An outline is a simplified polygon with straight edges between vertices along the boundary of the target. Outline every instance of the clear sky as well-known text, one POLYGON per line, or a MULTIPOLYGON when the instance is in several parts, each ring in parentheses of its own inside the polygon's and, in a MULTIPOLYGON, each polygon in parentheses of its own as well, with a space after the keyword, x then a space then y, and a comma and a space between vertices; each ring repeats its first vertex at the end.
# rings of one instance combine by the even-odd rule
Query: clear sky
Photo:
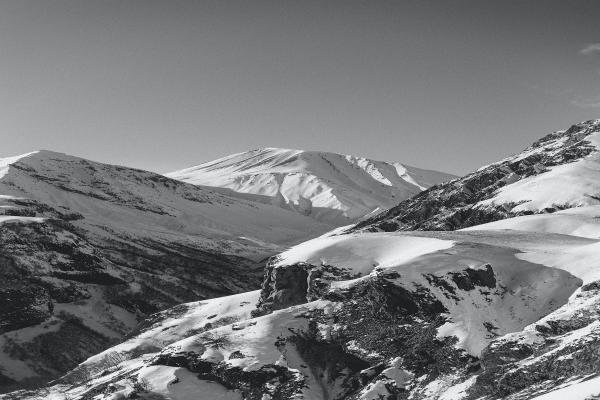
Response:
POLYGON ((262 147, 282 147, 341 152, 462 174, 518 151, 546 133, 585 119, 600 117, 600 1, 557 0, 519 1, 467 1, 241 0, 189 1, 167 0, 1 0, 0 5, 0 156, 16 155, 38 149, 50 149, 101 161, 165 172, 201 163, 227 154, 262 147))

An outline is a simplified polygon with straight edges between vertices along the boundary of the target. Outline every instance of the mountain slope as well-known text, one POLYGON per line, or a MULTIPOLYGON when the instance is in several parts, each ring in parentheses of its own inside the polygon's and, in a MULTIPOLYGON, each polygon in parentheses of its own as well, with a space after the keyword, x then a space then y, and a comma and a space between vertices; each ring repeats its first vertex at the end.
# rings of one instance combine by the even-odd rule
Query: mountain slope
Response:
POLYGON ((253 194, 264 197, 266 201, 334 225, 345 225, 371 213, 388 208, 432 185, 452 179, 452 175, 434 171, 424 170, 396 163, 390 163, 331 153, 271 148, 265 148, 232 155, 193 167, 167 174, 168 177, 197 185, 226 188, 236 192, 253 194))
POLYGON ((548 135, 520 153, 493 164, 483 167, 472 173, 453 181, 437 185, 372 218, 358 224, 353 230, 387 231, 404 230, 449 230, 458 229, 520 215, 539 213, 548 213, 568 208, 600 204, 600 151, 600 120, 590 120, 548 135))
MULTIPOLYGON (((77 399, 113 399, 125 397, 180 399, 359 399, 498 399, 522 389, 520 385, 488 386, 511 366, 491 367, 512 354, 507 351, 518 332, 537 326, 555 326, 551 323, 600 295, 592 286, 600 274, 589 269, 580 277, 576 257, 599 243, 595 240, 545 233, 484 231, 472 232, 376 233, 320 237, 293 248, 270 261, 262 291, 187 304, 154 316, 141 327, 139 333, 123 343, 93 357, 50 387, 47 394, 77 399), (557 254, 573 253, 573 258, 556 261, 557 254)), ((554 387, 594 367, 599 360, 590 358, 588 366, 570 367, 574 372, 557 377, 554 387)), ((529 367, 529 383, 544 380, 538 375, 541 362, 529 367)), ((541 338, 523 343, 544 343, 543 336, 553 340, 554 332, 533 329, 541 338)), ((18 392, 19 399, 34 398, 39 392, 18 392)), ((528 394, 544 393, 538 388, 528 394)))
POLYGON ((331 226, 271 205, 229 196, 144 171, 98 163, 54 152, 40 151, 0 160, 0 277, 3 281, 0 296, 0 389, 30 385, 58 375, 87 357, 120 340, 147 315, 182 302, 240 292, 258 287, 262 273, 259 261, 288 246, 329 230, 331 226))
POLYGON ((527 215, 505 219, 466 228, 463 230, 510 230, 555 233, 596 239, 600 238, 600 206, 586 206, 567 209, 550 213, 527 215))

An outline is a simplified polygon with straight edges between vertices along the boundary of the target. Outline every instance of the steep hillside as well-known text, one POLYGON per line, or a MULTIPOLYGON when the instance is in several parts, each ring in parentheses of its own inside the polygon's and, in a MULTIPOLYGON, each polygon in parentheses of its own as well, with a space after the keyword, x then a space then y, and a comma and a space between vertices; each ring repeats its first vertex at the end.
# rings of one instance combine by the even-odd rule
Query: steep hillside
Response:
POLYGON ((41 380, 56 376, 86 358, 119 341, 147 315, 183 302, 225 295, 257 288, 262 274, 261 260, 288 246, 327 231, 331 226, 273 206, 226 195, 144 171, 98 163, 49 151, 42 151, 0 160, 0 277, 3 281, 0 296, 0 390, 35 384, 41 380))
POLYGON ((451 175, 434 171, 423 170, 398 163, 390 163, 332 153, 271 148, 265 148, 232 155, 183 170, 167 174, 169 177, 197 185, 225 188, 241 193, 255 194, 263 197, 265 201, 312 217, 318 220, 336 225, 346 225, 364 216, 390 207, 410 197, 431 186, 455 178, 451 175))
POLYGON ((454 230, 515 216, 551 212, 568 208, 600 204, 600 154, 597 149, 600 144, 600 120, 590 120, 548 135, 532 145, 523 152, 482 168, 461 178, 435 186, 399 204, 387 211, 358 224, 354 230, 382 231, 411 230, 454 230))

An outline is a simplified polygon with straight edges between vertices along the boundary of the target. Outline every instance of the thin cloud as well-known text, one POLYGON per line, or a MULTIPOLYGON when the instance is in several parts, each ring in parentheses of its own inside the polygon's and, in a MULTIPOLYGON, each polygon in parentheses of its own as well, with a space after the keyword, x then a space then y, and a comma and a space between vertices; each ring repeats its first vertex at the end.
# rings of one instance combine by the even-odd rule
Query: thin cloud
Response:
POLYGON ((600 97, 595 98, 580 100, 572 100, 571 103, 573 105, 582 108, 600 108, 600 97))
MULTIPOLYGON (((577 107, 582 108, 600 108, 600 96, 591 98, 583 99, 575 99, 570 101, 571 104, 577 107)), ((583 47, 579 52, 580 54, 588 56, 600 54, 600 43, 591 43, 583 47)), ((600 69, 598 72, 600 73, 600 69)))
POLYGON ((591 55, 595 54, 600 53, 600 43, 591 43, 586 46, 580 50, 580 54, 587 55, 591 55))

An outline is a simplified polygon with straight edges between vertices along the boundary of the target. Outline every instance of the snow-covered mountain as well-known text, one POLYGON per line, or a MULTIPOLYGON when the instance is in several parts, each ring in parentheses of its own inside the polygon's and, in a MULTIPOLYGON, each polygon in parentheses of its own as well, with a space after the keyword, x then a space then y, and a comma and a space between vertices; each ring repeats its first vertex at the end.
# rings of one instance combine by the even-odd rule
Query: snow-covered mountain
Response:
POLYGON ((92 357, 44 390, 12 393, 23 400, 41 396, 62 399, 241 399, 460 400, 591 399, 600 397, 600 268, 596 265, 600 249, 600 206, 593 197, 598 178, 596 139, 600 121, 589 121, 545 137, 522 154, 485 167, 465 177, 430 189, 403 204, 410 209, 403 211, 398 207, 349 233, 345 227, 292 247, 268 260, 261 290, 178 306, 149 318, 127 341, 92 357), (571 180, 547 180, 553 173, 571 180), (401 233, 411 225, 423 230, 401 233), (467 227, 457 231, 446 231, 456 227, 467 227))
POLYGON ((236 293, 258 287, 262 276, 261 260, 289 246, 330 230, 332 226, 271 205, 217 192, 144 171, 99 163, 50 151, 40 151, 0 160, 0 277, 3 282, 0 288, 0 389, 36 384, 43 379, 56 376, 91 355, 119 341, 149 314, 183 302, 236 293))
POLYGON ((348 224, 373 213, 389 208, 431 186, 455 178, 453 175, 411 167, 398 163, 390 163, 334 153, 273 148, 264 148, 232 155, 186 169, 166 174, 166 176, 192 184, 231 189, 236 192, 253 194, 263 197, 265 201, 338 226, 348 224))
POLYGON ((549 134, 520 153, 484 167, 459 179, 437 185, 372 218, 358 224, 357 229, 393 231, 398 230, 447 230, 458 229, 515 216, 539 213, 548 213, 569 208, 600 204, 600 151, 600 120, 591 120, 574 125, 567 129, 549 134))

